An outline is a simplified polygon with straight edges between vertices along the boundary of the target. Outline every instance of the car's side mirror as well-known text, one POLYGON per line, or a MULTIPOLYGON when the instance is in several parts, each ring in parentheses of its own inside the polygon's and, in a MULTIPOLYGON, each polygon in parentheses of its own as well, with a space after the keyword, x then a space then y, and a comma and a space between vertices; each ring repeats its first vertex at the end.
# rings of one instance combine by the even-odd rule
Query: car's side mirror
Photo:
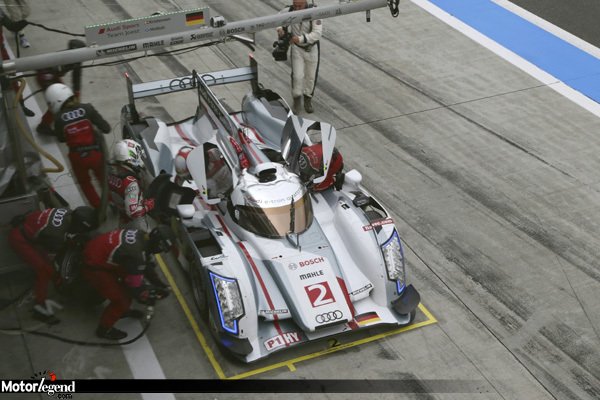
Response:
POLYGON ((349 185, 351 189, 358 189, 360 184, 362 181, 362 175, 357 170, 353 169, 352 170, 345 173, 344 180, 344 185, 349 185))

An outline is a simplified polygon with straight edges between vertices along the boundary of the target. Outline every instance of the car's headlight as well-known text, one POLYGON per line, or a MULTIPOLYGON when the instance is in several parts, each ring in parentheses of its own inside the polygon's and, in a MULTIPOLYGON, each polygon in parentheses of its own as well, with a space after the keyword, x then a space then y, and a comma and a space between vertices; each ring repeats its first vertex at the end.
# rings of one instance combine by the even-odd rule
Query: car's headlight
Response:
POLYGON ((230 333, 237 335, 239 332, 238 321, 244 314, 244 309, 241 294, 236 280, 234 279, 223 277, 209 271, 209 273, 220 317, 220 321, 223 328, 230 333))
POLYGON ((392 235, 381 247, 386 266, 388 278, 389 279, 397 282, 398 292, 399 294, 404 289, 405 283, 405 279, 404 256, 400 238, 395 228, 392 235))

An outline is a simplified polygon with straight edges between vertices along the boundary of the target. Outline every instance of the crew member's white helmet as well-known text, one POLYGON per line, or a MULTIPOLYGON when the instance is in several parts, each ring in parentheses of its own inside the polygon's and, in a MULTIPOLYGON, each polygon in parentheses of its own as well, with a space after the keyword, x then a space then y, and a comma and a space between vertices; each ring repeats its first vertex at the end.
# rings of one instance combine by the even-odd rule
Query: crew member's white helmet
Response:
POLYGON ((174 160, 175 168, 177 175, 182 179, 186 180, 190 180, 191 178, 187 165, 186 161, 189 154, 193 149, 193 147, 187 146, 182 146, 179 150, 174 160))
POLYGON ((143 150, 142 146, 133 140, 129 139, 125 139, 120 141, 116 143, 113 152, 113 157, 114 161, 121 163, 135 170, 139 170, 144 168, 143 159, 143 150))
POLYGON ((65 85, 61 83, 56 83, 51 85, 46 89, 45 93, 45 97, 51 111, 51 112, 55 114, 59 112, 65 102, 69 99, 74 96, 72 89, 65 85))

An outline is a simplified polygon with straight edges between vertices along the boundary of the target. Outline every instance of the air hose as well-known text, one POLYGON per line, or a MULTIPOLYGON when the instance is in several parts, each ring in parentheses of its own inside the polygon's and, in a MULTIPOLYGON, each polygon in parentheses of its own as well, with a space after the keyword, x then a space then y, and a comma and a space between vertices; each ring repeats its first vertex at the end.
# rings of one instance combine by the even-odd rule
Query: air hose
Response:
POLYGON ((45 324, 40 324, 34 327, 36 329, 22 329, 16 328, 0 329, 0 333, 8 335, 15 335, 28 334, 45 337, 71 344, 82 345, 80 346, 103 347, 107 347, 128 345, 140 339, 146 332, 150 326, 150 323, 153 316, 154 310, 152 306, 148 306, 146 309, 146 313, 145 317, 142 321, 143 329, 138 335, 131 339, 124 342, 95 342, 76 340, 45 332, 36 331, 45 324))
MULTIPOLYGON (((64 166, 55 158, 44 150, 36 143, 28 132, 25 128, 21 119, 22 118, 15 118, 21 134, 23 138, 25 138, 30 145, 55 165, 55 168, 43 168, 41 172, 48 173, 59 173, 64 171, 64 166)), ((19 89, 18 89, 15 97, 14 106, 15 110, 19 106, 19 102, 26 84, 25 78, 18 79, 19 85, 19 89)))

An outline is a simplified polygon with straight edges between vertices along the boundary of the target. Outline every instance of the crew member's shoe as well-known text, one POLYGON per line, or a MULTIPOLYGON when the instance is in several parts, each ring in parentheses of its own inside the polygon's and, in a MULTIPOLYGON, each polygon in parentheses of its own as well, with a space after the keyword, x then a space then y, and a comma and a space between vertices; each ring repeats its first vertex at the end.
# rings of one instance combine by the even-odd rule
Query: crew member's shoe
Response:
POLYGON ((312 104, 312 97, 304 95, 304 107, 307 113, 313 113, 314 111, 312 104))
POLYGON ((123 339, 127 337, 127 333, 118 329, 113 327, 109 328, 105 328, 99 325, 96 331, 96 336, 100 338, 111 340, 119 340, 123 339))
POLYGON ((35 116, 35 112, 34 112, 25 106, 24 101, 25 100, 21 100, 20 102, 23 112, 27 117, 31 117, 35 116))
POLYGON ((293 111, 295 114, 299 114, 301 112, 302 104, 302 98, 300 97, 294 97, 293 102, 293 111))
POLYGON ((32 46, 30 44, 29 42, 23 33, 19 33, 19 36, 20 46, 24 48, 28 48, 32 46))
POLYGON ((55 325, 61 322, 50 310, 49 311, 46 307, 39 304, 36 304, 33 308, 32 312, 33 314, 33 318, 49 325, 55 325))

